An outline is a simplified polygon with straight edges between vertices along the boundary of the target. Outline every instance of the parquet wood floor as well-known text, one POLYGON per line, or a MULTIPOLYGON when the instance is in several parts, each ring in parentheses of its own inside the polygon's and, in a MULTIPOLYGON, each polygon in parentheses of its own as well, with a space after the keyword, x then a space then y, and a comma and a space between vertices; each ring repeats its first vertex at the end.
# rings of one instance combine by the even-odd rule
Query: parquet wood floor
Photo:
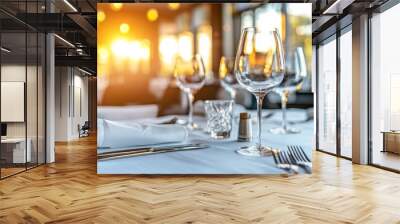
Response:
POLYGON ((0 181, 0 223, 152 223, 211 223, 215 224, 224 223, 369 223, 373 224, 400 223, 400 175, 368 166, 352 165, 351 162, 318 152, 314 152, 314 173, 310 175, 293 176, 289 177, 279 176, 131 176, 124 175, 112 176, 101 176, 96 174, 96 157, 95 138, 92 137, 66 144, 56 144, 56 163, 43 166, 4 180, 0 181))

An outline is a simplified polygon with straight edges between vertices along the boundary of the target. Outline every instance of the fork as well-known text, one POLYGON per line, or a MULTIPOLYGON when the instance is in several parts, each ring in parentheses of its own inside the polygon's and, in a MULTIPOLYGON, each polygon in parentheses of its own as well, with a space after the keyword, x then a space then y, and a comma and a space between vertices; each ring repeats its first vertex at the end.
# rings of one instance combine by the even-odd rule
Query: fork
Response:
POLYGON ((312 163, 310 159, 301 146, 287 146, 288 149, 293 160, 294 160, 295 164, 301 167, 305 170, 306 173, 312 173, 312 163))
POLYGON ((284 169, 290 173, 294 173, 297 174, 298 172, 299 166, 294 163, 292 157, 291 159, 288 152, 280 151, 273 151, 273 157, 276 164, 278 168, 284 169))

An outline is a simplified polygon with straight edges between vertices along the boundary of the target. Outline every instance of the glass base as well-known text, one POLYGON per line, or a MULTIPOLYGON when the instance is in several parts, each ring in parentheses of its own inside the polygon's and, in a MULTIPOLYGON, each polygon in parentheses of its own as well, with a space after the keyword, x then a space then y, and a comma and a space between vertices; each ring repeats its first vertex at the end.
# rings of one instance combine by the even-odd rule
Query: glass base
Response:
POLYGON ((277 127, 279 128, 275 128, 268 130, 273 134, 296 134, 301 132, 301 130, 294 128, 290 128, 290 127, 285 129, 282 127, 277 127))
POLYGON ((199 125, 195 123, 190 123, 192 124, 188 124, 186 125, 189 130, 202 130, 202 129, 199 125))
POLYGON ((271 156, 274 150, 276 150, 271 147, 267 146, 262 146, 259 148, 256 146, 246 146, 236 151, 237 153, 245 156, 262 157, 267 156, 271 156))
POLYGON ((190 130, 202 130, 202 129, 199 125, 195 123, 189 124, 188 121, 189 120, 179 119, 176 121, 176 125, 177 124, 185 126, 190 130))
POLYGON ((212 138, 217 139, 225 139, 230 138, 230 132, 226 131, 227 132, 214 132, 212 130, 210 134, 212 138))

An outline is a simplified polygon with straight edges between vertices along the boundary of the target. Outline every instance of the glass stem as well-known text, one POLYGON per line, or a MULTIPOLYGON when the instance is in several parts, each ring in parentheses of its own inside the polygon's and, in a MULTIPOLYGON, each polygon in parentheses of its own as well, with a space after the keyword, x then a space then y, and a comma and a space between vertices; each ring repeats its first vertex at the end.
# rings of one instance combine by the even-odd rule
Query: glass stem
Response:
POLYGON ((193 108, 194 96, 192 92, 190 91, 188 92, 189 108, 189 113, 188 122, 188 126, 191 127, 193 126, 193 108))
POLYGON ((257 149, 260 150, 262 149, 261 141, 262 127, 262 108, 263 100, 265 96, 265 94, 261 93, 263 94, 258 93, 257 95, 256 93, 257 105, 257 113, 258 131, 258 137, 256 145, 257 149))
POLYGON ((288 97, 287 98, 288 94, 286 90, 282 92, 281 97, 282 113, 282 129, 286 131, 287 129, 287 115, 286 113, 288 97))
POLYGON ((231 100, 235 101, 236 95, 236 91, 237 90, 234 89, 230 90, 230 94, 231 100))

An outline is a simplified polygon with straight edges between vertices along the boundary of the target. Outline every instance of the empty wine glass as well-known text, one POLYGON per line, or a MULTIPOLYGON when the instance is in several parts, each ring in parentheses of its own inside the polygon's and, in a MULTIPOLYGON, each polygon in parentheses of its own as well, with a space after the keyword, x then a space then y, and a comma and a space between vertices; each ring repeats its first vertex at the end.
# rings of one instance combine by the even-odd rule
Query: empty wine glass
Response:
POLYGON ((271 129, 270 132, 274 134, 290 134, 299 133, 300 131, 299 129, 288 127, 287 120, 286 106, 287 104, 289 94, 292 93, 301 88, 303 82, 307 76, 306 60, 305 59, 304 52, 302 47, 297 47, 294 51, 288 54, 286 60, 285 72, 286 74, 282 83, 272 91, 276 93, 281 97, 282 113, 282 123, 281 127, 271 129))
POLYGON ((188 121, 187 126, 191 129, 197 129, 199 126, 193 123, 193 109, 194 95, 198 90, 202 88, 205 83, 206 76, 204 63, 200 55, 196 54, 193 58, 189 60, 185 60, 179 57, 177 58, 174 73, 177 83, 178 87, 188 96, 189 106, 189 110, 188 121))
POLYGON ((234 58, 225 57, 223 56, 220 61, 219 70, 219 77, 221 85, 225 90, 229 93, 231 100, 235 101, 237 89, 239 88, 239 84, 237 81, 234 71, 234 58))
POLYGON ((285 67, 285 62, 281 39, 277 29, 271 30, 260 30, 254 27, 244 28, 242 32, 235 61, 235 73, 239 84, 256 96, 257 102, 258 137, 256 145, 244 147, 237 151, 239 154, 250 156, 262 156, 271 155, 272 150, 271 147, 261 145, 262 123, 261 117, 262 113, 262 105, 265 95, 282 82, 285 75, 284 71, 285 67))

